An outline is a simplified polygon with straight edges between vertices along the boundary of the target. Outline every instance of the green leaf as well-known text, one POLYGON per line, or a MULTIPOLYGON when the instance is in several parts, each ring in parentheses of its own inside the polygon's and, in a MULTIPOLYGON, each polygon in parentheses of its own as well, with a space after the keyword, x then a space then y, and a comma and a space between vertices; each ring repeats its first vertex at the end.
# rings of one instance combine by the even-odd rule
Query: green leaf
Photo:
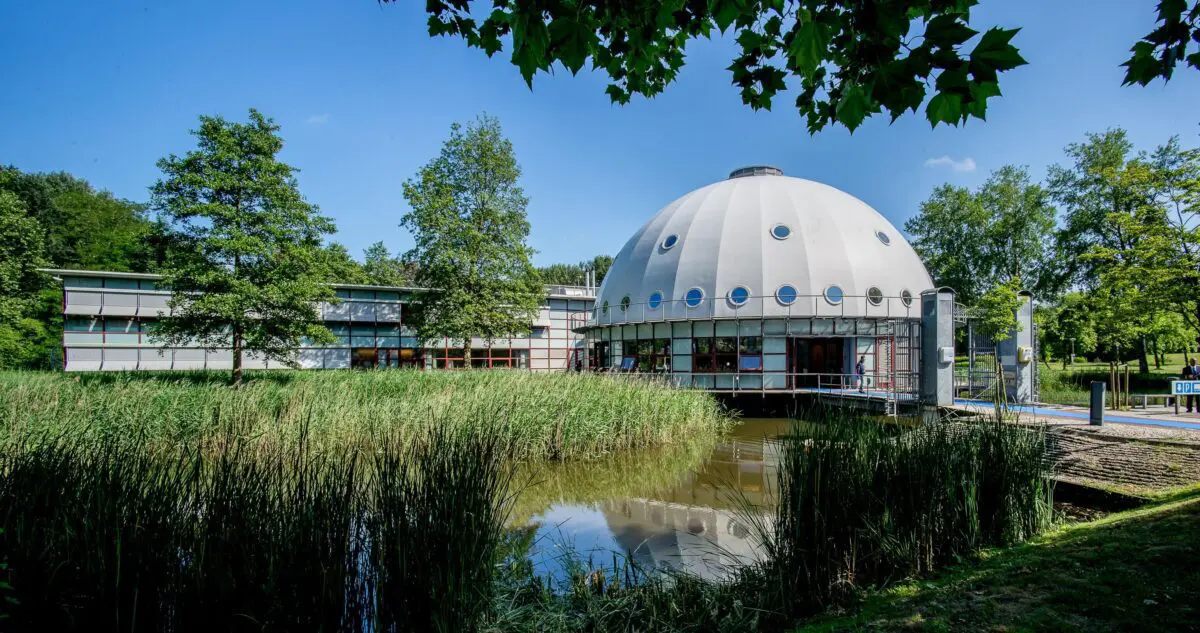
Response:
POLYGON ((573 74, 577 74, 591 54, 591 50, 595 37, 595 33, 585 25, 576 20, 560 17, 551 22, 548 30, 551 42, 554 47, 555 55, 573 74))
POLYGON ((932 98, 926 108, 927 118, 934 128, 940 122, 955 125, 962 119, 962 95, 951 93, 939 93, 932 98))
POLYGON ((1008 29, 992 28, 985 33, 970 55, 972 62, 977 61, 999 71, 1011 70, 1027 63, 1019 53, 1018 49, 1010 44, 1011 39, 1018 33, 1020 29, 1008 29))
POLYGON ((860 84, 851 84, 844 92, 836 107, 836 118, 852 132, 861 125, 867 115, 869 107, 869 99, 860 84))
POLYGON ((806 75, 812 73, 826 57, 831 37, 828 26, 824 24, 810 20, 800 25, 796 30, 793 38, 789 47, 789 55, 792 60, 792 66, 806 75))
POLYGON ((978 33, 978 32, 966 25, 967 16, 963 14, 955 14, 951 13, 939 15, 928 22, 925 32, 925 38, 935 44, 942 46, 956 46, 965 42, 978 33))
POLYGON ((712 9, 713 18, 720 32, 724 33, 729 26, 735 21, 742 11, 742 9, 736 0, 718 0, 714 5, 712 9))

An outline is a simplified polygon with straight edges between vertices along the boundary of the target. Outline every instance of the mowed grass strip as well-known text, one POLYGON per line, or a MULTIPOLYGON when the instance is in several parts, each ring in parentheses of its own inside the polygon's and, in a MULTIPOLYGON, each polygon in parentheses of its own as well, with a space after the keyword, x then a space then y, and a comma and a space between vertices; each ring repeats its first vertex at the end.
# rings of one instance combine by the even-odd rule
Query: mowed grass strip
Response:
POLYGON ((170 446, 201 440, 218 428, 232 429, 267 446, 294 441, 304 434, 311 450, 341 450, 365 447, 380 435, 413 434, 433 421, 499 433, 517 458, 579 459, 626 449, 667 445, 726 430, 731 421, 715 398, 703 392, 673 388, 665 383, 643 378, 571 373, 536 373, 512 370, 432 372, 394 370, 369 372, 329 371, 283 371, 250 373, 249 384, 237 390, 226 386, 224 373, 114 374, 0 373, 0 438, 17 438, 31 433, 77 433, 143 437, 170 446))
POLYGON ((796 629, 797 633, 840 631, 1052 631, 1106 632, 1131 631, 1200 631, 1200 486, 1163 496, 1153 505, 1112 515, 1094 522, 1068 525, 1014 548, 984 552, 981 562, 961 565, 931 579, 909 582, 867 598, 863 604, 849 609, 854 615, 825 619, 796 629))

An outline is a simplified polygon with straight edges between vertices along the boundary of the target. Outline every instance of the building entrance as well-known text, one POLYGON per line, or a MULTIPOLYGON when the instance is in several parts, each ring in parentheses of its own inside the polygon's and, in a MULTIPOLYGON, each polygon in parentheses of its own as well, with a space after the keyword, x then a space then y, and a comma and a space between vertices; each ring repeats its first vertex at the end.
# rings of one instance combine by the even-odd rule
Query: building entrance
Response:
POLYGON ((791 369, 793 376, 793 388, 844 388, 846 381, 844 363, 844 345, 846 338, 792 338, 791 369))

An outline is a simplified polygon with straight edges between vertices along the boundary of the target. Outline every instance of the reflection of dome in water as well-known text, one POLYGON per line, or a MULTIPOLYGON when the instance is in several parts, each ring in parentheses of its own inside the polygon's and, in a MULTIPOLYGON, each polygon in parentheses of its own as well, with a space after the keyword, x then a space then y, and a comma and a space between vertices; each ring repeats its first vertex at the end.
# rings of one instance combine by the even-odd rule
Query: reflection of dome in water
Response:
POLYGON ((734 569, 762 558, 760 548, 749 530, 742 528, 719 534, 721 525, 741 525, 734 511, 692 506, 670 502, 630 498, 620 503, 605 503, 601 510, 615 539, 623 551, 629 553, 635 562, 646 569, 685 569, 702 577, 713 579, 724 578, 734 569), (666 531, 648 526, 670 528, 666 531))

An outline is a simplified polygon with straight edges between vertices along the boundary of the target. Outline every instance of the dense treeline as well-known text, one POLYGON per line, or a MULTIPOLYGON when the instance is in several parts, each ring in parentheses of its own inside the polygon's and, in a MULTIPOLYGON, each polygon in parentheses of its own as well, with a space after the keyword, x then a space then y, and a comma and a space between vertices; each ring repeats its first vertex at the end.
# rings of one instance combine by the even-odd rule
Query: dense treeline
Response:
MULTIPOLYGON (((48 267, 135 272, 160 272, 172 249, 187 248, 171 242, 177 239, 165 220, 143 203, 123 199, 65 172, 31 173, 12 166, 0 166, 0 368, 55 368, 61 365, 61 293, 50 277, 36 269, 48 267)), ((383 285, 412 285, 417 277, 416 264, 394 253, 381 240, 364 250, 361 262, 353 257, 346 247, 334 241, 323 246, 319 254, 324 279, 331 282, 383 285)), ((558 264, 538 269, 544 283, 583 286, 585 266, 597 271, 599 282, 613 260, 608 256, 577 264, 558 264)))
POLYGON ((1138 361, 1140 371, 1147 372, 1150 358, 1160 365, 1164 355, 1196 349, 1200 325, 1200 148, 1185 148, 1177 136, 1150 150, 1137 150, 1123 129, 1114 128, 1065 147, 1066 164, 1051 166, 1043 183, 1034 182, 1025 168, 1001 166, 976 190, 949 185, 939 186, 905 227, 938 284, 955 288, 962 303, 973 304, 992 287, 1014 282, 1033 292, 1040 303, 1037 318, 1043 358, 1067 359, 1071 353, 1110 360, 1138 361))

